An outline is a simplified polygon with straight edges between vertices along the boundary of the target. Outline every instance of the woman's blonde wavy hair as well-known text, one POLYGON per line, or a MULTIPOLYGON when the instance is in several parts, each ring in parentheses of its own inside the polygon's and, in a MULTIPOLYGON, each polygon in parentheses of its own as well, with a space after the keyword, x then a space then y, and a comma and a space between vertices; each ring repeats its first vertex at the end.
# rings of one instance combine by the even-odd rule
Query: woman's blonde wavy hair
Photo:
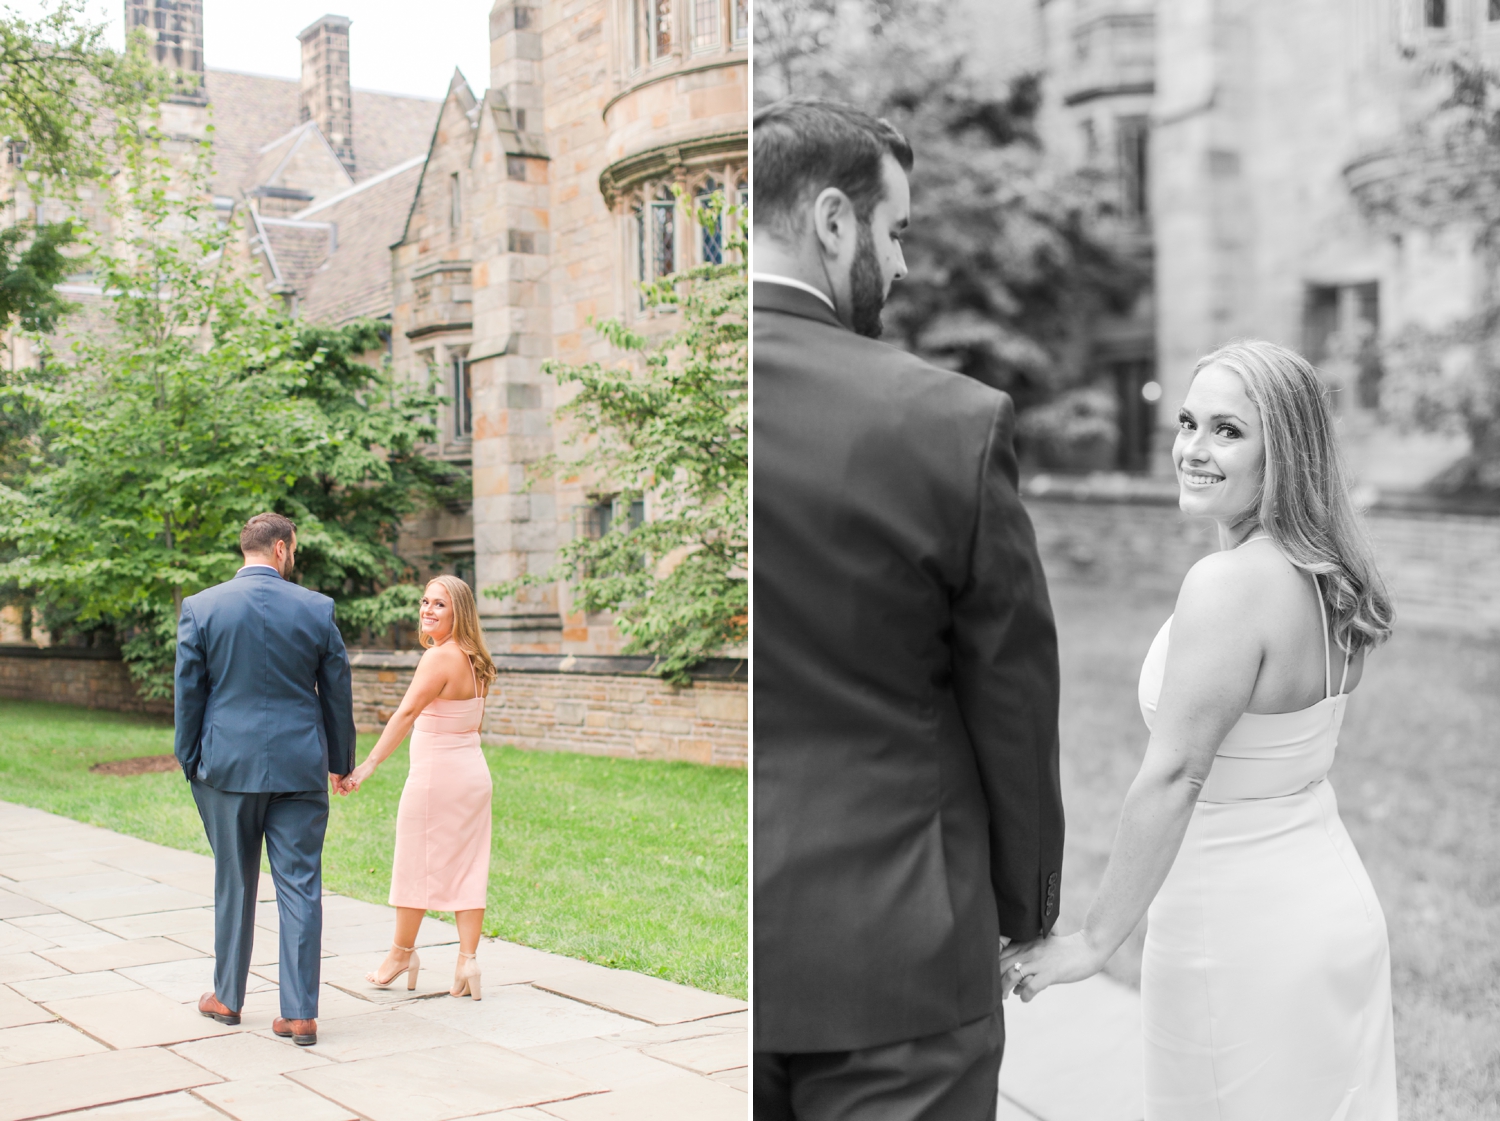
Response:
MULTIPOLYGON (((475 597, 468 584, 456 576, 444 574, 434 577, 426 583, 428 587, 434 584, 440 585, 447 593, 453 610, 453 623, 452 640, 467 654, 482 694, 498 675, 481 630, 475 597)), ((422 634, 418 640, 423 647, 433 647, 437 643, 430 635, 422 634)))
POLYGON ((1373 548, 1352 502, 1346 467, 1335 435, 1327 391, 1313 367, 1294 351, 1263 340, 1236 340, 1201 358, 1193 370, 1193 377, 1209 366, 1220 366, 1238 375, 1260 414, 1264 435, 1264 468, 1256 506, 1248 513, 1252 522, 1276 543, 1295 566, 1314 575, 1331 620, 1335 642, 1350 654, 1382 644, 1392 634, 1394 614, 1388 592, 1375 564, 1373 548))

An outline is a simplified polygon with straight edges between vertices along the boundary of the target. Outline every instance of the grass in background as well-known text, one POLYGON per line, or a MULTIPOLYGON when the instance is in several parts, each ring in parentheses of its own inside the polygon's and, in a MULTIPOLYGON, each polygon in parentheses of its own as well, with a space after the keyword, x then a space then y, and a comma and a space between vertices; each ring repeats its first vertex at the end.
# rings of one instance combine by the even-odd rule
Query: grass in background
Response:
MULTIPOLYGON (((1500 641, 1399 625, 1395 639, 1372 655, 1348 709, 1331 778, 1342 816, 1371 877, 1387 920, 1392 950, 1397 1057, 1402 1116, 1410 1121, 1477 1121, 1495 1117, 1500 1097, 1500 843, 1500 688, 1500 641)), ((1058 583, 1051 588, 1059 625, 1062 666, 1062 774, 1068 824, 1059 931, 1077 929, 1098 888, 1128 786, 1137 771, 1147 738, 1135 695, 1139 668, 1155 632, 1173 609, 1172 599, 1153 592, 1058 583)), ((1142 930, 1109 963, 1110 974, 1138 986, 1142 930)))
MULTIPOLYGON (((740 997, 747 991, 747 771, 738 769, 533 752, 500 747, 484 749, 495 781, 493 852, 485 933, 536 947, 740 997)), ((0 797, 172 847, 203 853, 209 852, 191 795, 179 772, 119 777, 88 774, 94 762, 171 752, 172 730, 163 720, 35 702, 0 700, 0 797)), ((377 903, 386 903, 397 805, 408 762, 404 747, 357 794, 332 800, 323 879, 329 889, 377 903)), ((361 736, 360 757, 373 746, 374 736, 361 736)))

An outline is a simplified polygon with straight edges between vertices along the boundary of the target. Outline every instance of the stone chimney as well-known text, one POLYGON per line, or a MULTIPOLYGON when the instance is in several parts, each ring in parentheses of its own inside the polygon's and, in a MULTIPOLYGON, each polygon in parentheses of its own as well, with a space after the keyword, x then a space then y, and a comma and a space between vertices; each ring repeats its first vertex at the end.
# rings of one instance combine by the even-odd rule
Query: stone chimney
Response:
POLYGON ((302 47, 300 98, 300 121, 314 121, 349 173, 354 174, 356 165, 352 129, 349 47, 350 18, 330 14, 324 16, 298 34, 302 47))
POLYGON ((176 80, 172 101, 204 105, 207 100, 204 78, 202 0, 125 0, 125 27, 128 34, 140 29, 145 32, 151 57, 160 66, 172 72, 176 80))

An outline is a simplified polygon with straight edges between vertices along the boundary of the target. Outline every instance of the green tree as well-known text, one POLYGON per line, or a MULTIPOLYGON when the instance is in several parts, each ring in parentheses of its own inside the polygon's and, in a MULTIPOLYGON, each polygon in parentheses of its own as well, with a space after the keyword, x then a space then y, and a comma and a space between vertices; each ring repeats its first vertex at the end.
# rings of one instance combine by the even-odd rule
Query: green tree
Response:
POLYGON ((1426 63, 1423 70, 1440 95, 1427 101, 1430 109, 1410 122, 1382 159, 1381 174, 1355 177, 1354 195, 1363 213, 1394 236, 1414 230, 1467 230, 1482 268, 1483 288, 1477 311, 1440 328, 1411 325, 1381 344, 1380 410, 1399 424, 1430 430, 1460 432, 1469 438, 1470 452, 1428 484, 1433 490, 1450 493, 1500 493, 1500 71, 1476 59, 1450 57, 1426 63))
POLYGON ((795 94, 844 100, 894 123, 910 140, 917 160, 911 176, 912 224, 903 239, 909 274, 894 287, 884 318, 887 339, 944 366, 1010 392, 1023 413, 1086 376, 1090 322, 1104 311, 1126 311, 1149 278, 1143 262, 1129 251, 1112 184, 1098 174, 1061 174, 1048 163, 1035 127, 1041 88, 1035 75, 1022 75, 1000 87, 971 75, 965 39, 949 25, 949 5, 933 0, 872 0, 839 6, 819 0, 765 0, 756 7, 757 50, 764 48, 773 64, 757 68, 757 105, 795 94))
POLYGON ((748 281, 739 211, 716 195, 698 210, 703 225, 727 231, 725 264, 700 266, 644 286, 646 306, 679 313, 682 327, 666 338, 653 340, 612 319, 595 325, 598 332, 632 359, 624 365, 546 363, 546 370, 562 384, 577 384, 577 394, 558 413, 570 425, 569 456, 546 459, 534 474, 587 473, 618 488, 617 509, 646 498, 650 516, 636 526, 619 516, 599 538, 577 537, 562 546, 555 568, 484 590, 488 596, 508 597, 525 587, 565 580, 574 589, 576 608, 586 612, 609 611, 627 641, 626 652, 654 655, 656 674, 684 684, 693 666, 745 641, 748 622, 748 281))
POLYGON ((413 574, 392 548, 401 516, 458 483, 419 459, 417 444, 436 435, 431 420, 439 399, 396 382, 387 368, 367 366, 359 357, 381 344, 380 326, 366 322, 335 329, 294 323, 261 301, 234 267, 235 230, 216 221, 208 203, 206 142, 186 166, 163 151, 164 137, 149 119, 124 115, 117 120, 116 147, 122 158, 109 239, 96 242, 91 263, 106 294, 108 325, 82 333, 69 364, 51 383, 9 386, 6 406, 32 409, 42 417, 38 453, 25 479, 0 493, 0 537, 15 552, 0 576, 40 599, 50 624, 112 632, 147 696, 169 693, 177 611, 183 597, 233 575, 239 529, 250 514, 274 508, 299 520, 299 566, 306 582, 334 596, 347 627, 383 626, 413 591, 391 590, 413 574))
POLYGON ((163 71, 151 65, 141 37, 131 38, 124 53, 111 50, 104 41, 105 27, 87 21, 84 0, 59 0, 34 21, 23 18, 8 10, 0 11, 0 138, 13 146, 11 158, 23 158, 27 173, 45 180, 52 189, 67 192, 81 180, 107 175, 111 162, 110 121, 114 112, 134 113, 165 91, 163 71))

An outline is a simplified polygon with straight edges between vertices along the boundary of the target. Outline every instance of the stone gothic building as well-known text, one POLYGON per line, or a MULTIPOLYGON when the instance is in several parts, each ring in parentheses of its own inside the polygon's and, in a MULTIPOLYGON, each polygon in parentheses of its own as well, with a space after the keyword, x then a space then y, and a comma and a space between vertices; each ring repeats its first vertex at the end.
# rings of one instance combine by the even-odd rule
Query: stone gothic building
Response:
MULTIPOLYGON (((394 293, 392 351, 397 368, 415 378, 435 369, 454 403, 442 419, 441 456, 473 464, 473 510, 442 514, 412 529, 413 551, 439 555, 481 589, 522 573, 546 571, 559 544, 575 534, 598 533, 614 518, 649 517, 649 509, 619 509, 607 486, 596 481, 534 478, 531 465, 560 449, 552 416, 560 402, 559 386, 542 369, 543 362, 617 361, 589 324, 595 318, 622 317, 650 333, 673 327, 640 309, 638 282, 722 256, 722 246, 671 193, 679 185, 690 197, 721 191, 747 199, 748 5, 744 0, 592 0, 583 3, 495 4, 490 21, 492 67, 488 89, 478 93, 456 73, 440 112, 409 214, 393 240, 394 293)), ((606 619, 589 619, 570 609, 565 588, 554 587, 505 603, 481 598, 481 612, 491 648, 507 652, 610 654, 621 644, 606 619)))
POLYGON ((1094 342, 1097 373, 1117 386, 1124 406, 1123 449, 1150 440, 1121 466, 1165 465, 1176 408, 1197 357, 1234 337, 1264 337, 1297 348, 1346 391, 1338 395, 1357 468, 1363 479, 1400 490, 1417 484, 1455 455, 1449 441, 1403 440, 1375 427, 1370 407, 1379 399, 1380 366, 1371 339, 1386 338, 1409 323, 1439 324, 1474 309, 1482 282, 1463 232, 1389 234, 1372 229, 1357 212, 1356 193, 1373 178, 1392 173, 1384 152, 1420 101, 1415 60, 1431 49, 1456 49, 1500 59, 1500 4, 1485 0, 1003 0, 1001 17, 1016 34, 986 54, 1001 69, 1038 69, 1046 76, 1042 126, 1048 146, 1070 165, 1112 172, 1123 210, 1138 219, 1142 247, 1153 264, 1155 292, 1130 316, 1103 324, 1094 342))

